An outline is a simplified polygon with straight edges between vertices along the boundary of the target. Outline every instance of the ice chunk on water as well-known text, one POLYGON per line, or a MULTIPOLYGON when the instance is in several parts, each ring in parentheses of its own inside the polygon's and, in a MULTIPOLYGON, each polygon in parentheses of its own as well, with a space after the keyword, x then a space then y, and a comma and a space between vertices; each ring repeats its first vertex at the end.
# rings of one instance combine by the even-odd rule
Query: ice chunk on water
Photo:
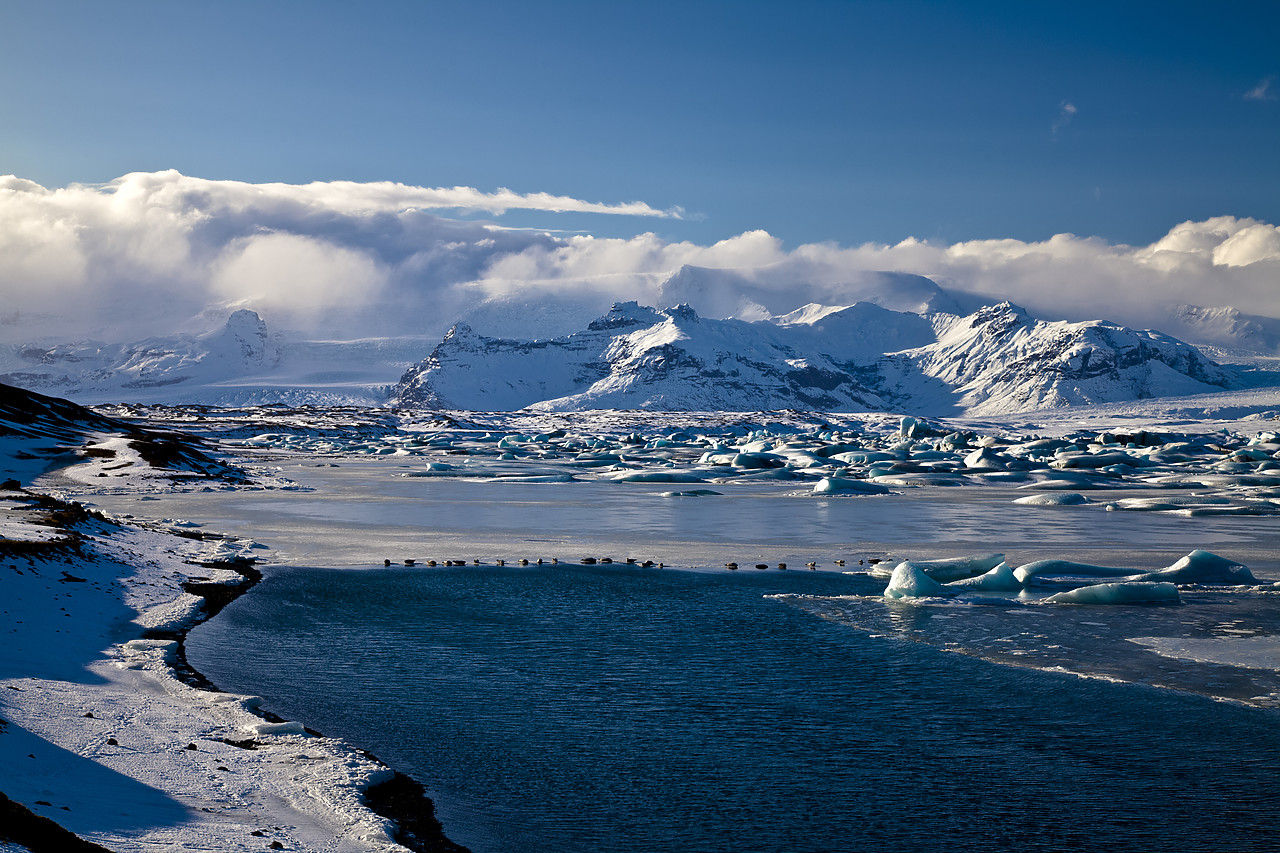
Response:
MULTIPOLYGON (((912 565, 936 581, 943 583, 981 575, 1003 563, 1005 554, 1000 553, 932 560, 911 561, 912 565)), ((884 564, 872 568, 872 576, 889 577, 890 568, 884 564)))
POLYGON ((915 564, 905 561, 898 564, 892 573, 889 584, 883 594, 885 598, 896 599, 930 597, 945 597, 957 595, 957 591, 948 589, 928 575, 915 564))
POLYGON ((947 587, 960 588, 966 591, 970 590, 991 591, 1020 591, 1024 585, 1015 575, 1012 568, 1006 562, 1001 562, 998 566, 979 576, 962 579, 948 583, 947 587))
POLYGON ((1013 571, 1015 576, 1024 583, 1039 575, 1063 575, 1093 577, 1129 577, 1135 574, 1134 570, 1129 568, 1109 567, 1078 563, 1059 559, 1045 559, 1022 565, 1013 571))
POLYGON ((1177 604, 1181 601, 1176 585, 1172 583, 1118 582, 1094 584, 1054 594, 1043 599, 1044 603, 1063 604, 1177 604))
POLYGON ((702 483, 707 482, 704 478, 692 472, 666 470, 662 471, 648 471, 624 473, 613 477, 616 482, 641 483, 702 483))
POLYGON ((1199 583, 1204 584, 1250 585, 1259 583, 1247 567, 1206 551, 1197 549, 1182 558, 1166 569, 1137 576, 1133 579, 1140 581, 1166 581, 1179 584, 1199 583))
POLYGON ((1073 492, 1067 492, 1053 493, 1049 493, 1030 495, 1015 499, 1013 503, 1022 505, 1041 506, 1065 506, 1085 504, 1089 502, 1087 498, 1080 494, 1073 492))
POLYGON ((820 480, 813 488, 812 493, 818 494, 888 494, 890 490, 886 486, 861 480, 841 477, 827 477, 820 480))
POLYGON ((1004 470, 1012 460, 1009 456, 995 451, 988 447, 983 447, 969 453, 964 459, 965 467, 972 470, 1004 470))

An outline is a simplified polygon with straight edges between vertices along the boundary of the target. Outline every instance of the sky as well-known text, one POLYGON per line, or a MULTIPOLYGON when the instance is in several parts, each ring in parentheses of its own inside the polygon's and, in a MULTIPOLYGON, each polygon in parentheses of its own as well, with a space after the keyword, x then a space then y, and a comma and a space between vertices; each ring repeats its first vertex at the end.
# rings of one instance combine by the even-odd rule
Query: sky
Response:
MULTIPOLYGON (((272 306, 272 295, 224 283, 239 274, 249 284, 286 269, 349 270, 353 286, 336 279, 316 285, 320 302, 402 293, 513 280, 513 268, 540 280, 659 275, 677 260, 740 266, 822 245, 848 250, 917 241, 944 253, 969 244, 1039 246, 1067 233, 1102 258, 1155 246, 1183 223, 1232 222, 1207 251, 1254 224, 1271 228, 1280 216, 1280 4, 1145 2, 689 2, 236 2, 50 0, 0 5, 0 170, 26 189, 0 199, 0 314, 50 308, 26 301, 33 281, 54 301, 117 289, 190 308, 208 301, 272 306), (411 250, 389 244, 422 236, 427 219, 404 220, 409 208, 449 221, 471 241, 467 260, 425 278, 402 267, 411 250), (543 251, 546 231, 563 251, 578 234, 626 242, 606 260, 597 241, 590 267, 511 262, 507 254, 543 251), (306 207, 305 222, 219 198, 222 192, 306 207), (151 186, 108 216, 91 196, 151 186), (480 258, 492 234, 465 230, 487 223, 505 230, 499 260, 480 258), (741 255, 714 248, 769 243, 769 252, 741 255), (49 192, 41 207, 25 181, 49 192), (274 248, 247 250, 270 232, 274 248)), ((863 251, 859 261, 940 277, 976 291, 996 287, 952 264, 863 251)), ((999 279, 1045 304, 1075 267, 1038 280, 1004 264, 999 279)), ((1266 276, 1255 269, 1237 302, 1267 312, 1266 276)), ((1189 280, 1161 286, 1176 294, 1223 287, 1221 276, 1189 280)), ((1269 247, 1279 238, 1264 228, 1236 241, 1269 247)))

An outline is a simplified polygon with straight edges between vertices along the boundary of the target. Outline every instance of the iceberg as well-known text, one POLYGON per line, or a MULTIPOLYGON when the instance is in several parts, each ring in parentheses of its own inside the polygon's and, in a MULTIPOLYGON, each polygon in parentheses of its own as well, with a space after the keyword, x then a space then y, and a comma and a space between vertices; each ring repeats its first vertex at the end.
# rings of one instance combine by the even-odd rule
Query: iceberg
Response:
POLYGON ((1054 493, 1047 493, 1030 495, 1015 499, 1013 503, 1022 505, 1039 506, 1067 506, 1084 504, 1089 502, 1087 498, 1080 494, 1073 492, 1064 492, 1054 493))
POLYGON ((1171 566, 1163 570, 1134 576, 1134 581, 1165 581, 1177 584, 1206 584, 1253 585, 1259 583, 1247 567, 1206 551, 1197 549, 1180 559, 1171 566))
POLYGON ((1135 573, 1133 569, 1092 565, 1057 559, 1046 559, 1025 564, 1014 570, 1015 576, 1024 583, 1039 575, 1064 575, 1094 577, 1132 577, 1135 573))
POLYGON ((861 480, 841 477, 825 477, 815 484, 812 490, 812 494, 888 494, 891 490, 886 486, 861 480))
POLYGON ((613 478, 616 482, 643 483, 702 483, 707 482, 704 478, 691 472, 675 471, 646 471, 622 474, 613 478))
POLYGON ((1001 562, 998 566, 981 575, 949 582, 946 586, 954 588, 961 588, 966 591, 972 590, 997 592, 1002 591, 1014 592, 1023 590, 1024 585, 1015 575, 1012 568, 1006 562, 1001 562))
MULTIPOLYGON (((1004 560, 1004 554, 1000 553, 983 555, 949 558, 934 560, 910 561, 912 565, 940 584, 981 575, 999 566, 1004 560)), ((885 577, 888 567, 883 565, 872 568, 872 575, 885 577)))
POLYGON ((1181 604, 1181 599, 1175 584, 1166 582, 1160 583, 1134 582, 1116 582, 1095 584, 1054 594, 1043 599, 1043 603, 1060 604, 1181 604))
POLYGON ((954 596, 958 592, 949 589, 929 576, 917 565, 903 560, 893 571, 888 585, 883 594, 884 598, 895 599, 954 596))
POLYGON ((1013 459, 988 447, 982 447, 971 452, 964 459, 964 464, 967 469, 974 470, 1004 470, 1013 459))

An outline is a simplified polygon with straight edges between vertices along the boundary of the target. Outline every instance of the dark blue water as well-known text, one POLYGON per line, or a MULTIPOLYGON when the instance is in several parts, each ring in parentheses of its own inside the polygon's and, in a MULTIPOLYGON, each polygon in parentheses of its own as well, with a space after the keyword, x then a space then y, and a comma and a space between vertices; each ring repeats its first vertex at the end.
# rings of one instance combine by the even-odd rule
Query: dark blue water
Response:
POLYGON ((281 570, 190 636, 191 662, 225 689, 262 695, 272 710, 364 747, 425 783, 436 800, 448 835, 478 851, 989 851, 994 850, 1275 851, 1280 842, 1280 716, 1178 693, 996 665, 918 644, 867 635, 764 595, 876 593, 884 584, 843 575, 791 571, 702 573, 562 565, 536 568, 469 568, 371 571, 281 570))

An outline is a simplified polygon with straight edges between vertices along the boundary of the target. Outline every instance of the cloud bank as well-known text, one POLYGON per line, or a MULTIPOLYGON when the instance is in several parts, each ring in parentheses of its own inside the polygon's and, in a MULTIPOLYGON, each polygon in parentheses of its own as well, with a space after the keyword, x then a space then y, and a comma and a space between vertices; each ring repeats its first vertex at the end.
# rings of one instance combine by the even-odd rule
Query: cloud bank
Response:
POLYGON ((1017 302, 1045 319, 1110 319, 1136 326, 1159 327, 1172 304, 1231 305, 1247 313, 1280 317, 1280 229, 1265 222, 1229 216, 1179 224, 1150 246, 1115 245, 1099 238, 1061 234, 1044 241, 982 240, 940 246, 910 238, 893 245, 808 244, 789 249, 765 231, 748 232, 711 245, 665 241, 648 232, 628 239, 568 238, 443 217, 428 210, 476 210, 496 215, 515 208, 675 217, 679 211, 658 211, 644 203, 596 204, 559 196, 340 182, 294 185, 209 181, 161 171, 127 175, 105 185, 50 189, 13 176, 0 178, 0 331, 5 340, 87 337, 118 341, 208 328, 237 306, 257 309, 272 327, 331 337, 442 333, 458 317, 518 318, 559 317, 566 331, 620 298, 659 304, 664 280, 686 265, 724 271, 721 282, 740 282, 787 310, 811 299, 843 304, 856 299, 868 276, 880 271, 920 274, 957 291, 1017 302))

